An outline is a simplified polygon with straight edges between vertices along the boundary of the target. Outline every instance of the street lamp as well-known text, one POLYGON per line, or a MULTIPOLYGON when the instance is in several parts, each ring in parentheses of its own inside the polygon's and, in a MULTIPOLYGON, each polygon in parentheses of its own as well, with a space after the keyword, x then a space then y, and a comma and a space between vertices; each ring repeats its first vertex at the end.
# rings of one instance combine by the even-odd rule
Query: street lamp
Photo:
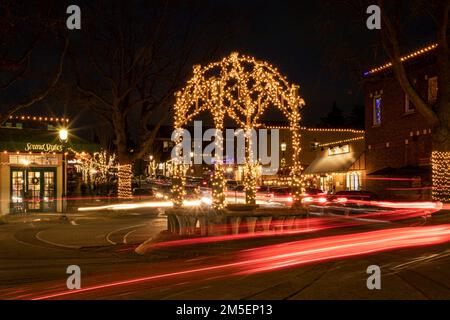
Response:
POLYGON ((68 130, 65 128, 60 128, 58 133, 60 141, 63 143, 66 143, 68 139, 68 130))
POLYGON ((149 156, 150 164, 149 166, 150 170, 150 179, 154 178, 153 177, 153 171, 154 173, 153 164, 153 155, 151 155, 149 156))
POLYGON ((27 209, 28 193, 28 167, 30 163, 31 162, 27 159, 25 158, 21 160, 21 162, 25 169, 23 183, 23 199, 22 197, 23 209, 24 213, 27 213, 27 209))
POLYGON ((65 128, 60 128, 58 132, 59 139, 62 144, 62 197, 62 219, 66 219, 65 213, 66 199, 66 144, 68 140, 68 130, 65 128))

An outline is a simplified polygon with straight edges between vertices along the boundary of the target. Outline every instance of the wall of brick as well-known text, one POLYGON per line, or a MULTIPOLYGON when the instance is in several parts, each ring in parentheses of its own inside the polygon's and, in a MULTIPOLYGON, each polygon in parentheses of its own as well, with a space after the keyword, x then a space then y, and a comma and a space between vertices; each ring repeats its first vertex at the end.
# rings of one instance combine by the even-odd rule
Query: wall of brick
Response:
MULTIPOLYGON (((431 130, 424 117, 417 112, 405 113, 405 95, 400 85, 391 71, 370 78, 364 83, 366 116, 365 122, 367 153, 367 169, 369 173, 387 166, 398 167, 409 165, 428 165, 432 147, 431 130), (378 127, 373 125, 373 100, 375 95, 381 95, 382 101, 381 123, 378 127)), ((428 99, 428 78, 435 76, 435 68, 426 60, 408 67, 408 72, 411 79, 416 82, 416 86, 423 98, 428 99)))
MULTIPOLYGON (((396 79, 391 69, 369 77, 364 81, 365 100, 366 160, 367 174, 388 167, 397 168, 407 166, 429 166, 432 147, 432 131, 430 126, 422 115, 417 112, 406 112, 405 103, 405 95, 399 83, 396 79), (381 123, 378 127, 373 125, 373 100, 378 94, 382 99, 381 123)), ((427 198, 429 191, 420 188, 429 184, 430 176, 422 177, 419 187, 413 189, 413 184, 417 185, 417 181, 408 183, 396 181, 367 180, 366 186, 370 190, 384 194, 389 197, 395 197, 402 193, 401 198, 409 198, 402 190, 410 188, 412 197, 418 199, 427 198)), ((428 79, 435 76, 436 72, 432 56, 420 58, 406 67, 410 79, 414 84, 424 99, 428 100, 428 79)))

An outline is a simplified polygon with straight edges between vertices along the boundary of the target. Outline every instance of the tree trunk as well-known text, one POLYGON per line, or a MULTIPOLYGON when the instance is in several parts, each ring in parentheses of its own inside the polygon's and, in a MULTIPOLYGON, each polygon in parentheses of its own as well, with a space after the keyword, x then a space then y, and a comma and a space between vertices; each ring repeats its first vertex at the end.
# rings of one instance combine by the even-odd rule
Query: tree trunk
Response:
POLYGON ((252 130, 250 127, 245 130, 245 143, 246 151, 245 149, 246 163, 244 169, 244 184, 245 198, 246 204, 251 205, 256 205, 256 176, 254 159, 253 150, 253 143, 254 143, 252 135, 252 130))
POLYGON ((132 162, 127 154, 119 153, 118 156, 118 198, 123 199, 132 199, 132 162))
POLYGON ((432 199, 437 201, 450 202, 450 127, 443 123, 441 125, 435 128, 433 135, 433 149, 431 157, 432 169, 432 199))

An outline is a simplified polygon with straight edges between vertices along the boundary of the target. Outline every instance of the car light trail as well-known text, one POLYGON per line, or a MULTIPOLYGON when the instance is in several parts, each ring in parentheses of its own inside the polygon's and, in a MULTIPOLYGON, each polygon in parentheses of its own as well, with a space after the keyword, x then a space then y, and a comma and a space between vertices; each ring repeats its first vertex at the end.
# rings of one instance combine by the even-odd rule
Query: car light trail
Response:
MULTIPOLYGON (((101 206, 87 207, 82 207, 78 208, 78 211, 88 211, 111 210, 124 210, 144 208, 166 208, 173 207, 172 201, 151 201, 147 202, 126 203, 101 206)), ((203 202, 200 200, 186 200, 182 203, 185 207, 200 206, 203 202)))
POLYGON ((244 250, 230 256, 221 264, 203 266, 161 274, 144 276, 136 278, 89 286, 81 289, 51 293, 33 298, 33 300, 40 300, 67 297, 73 295, 111 288, 150 282, 160 279, 169 279, 196 274, 201 274, 203 279, 209 276, 250 274, 271 271, 284 268, 289 268, 310 263, 314 263, 398 249, 439 244, 450 241, 450 224, 433 226, 386 229, 361 233, 325 237, 291 242, 244 250))
POLYGON ((246 274, 296 266, 313 262, 325 261, 354 256, 410 247, 433 245, 450 241, 450 224, 426 227, 412 227, 392 229, 387 229, 363 233, 343 235, 319 238, 308 240, 297 241, 280 245, 272 245, 251 250, 241 255, 241 259, 245 259, 255 262, 250 269, 241 272, 246 274))
MULTIPOLYGON (((437 211, 442 207, 442 203, 426 202, 415 203, 417 207, 411 206, 411 203, 400 203, 385 202, 379 203, 379 207, 391 208, 394 204, 400 208, 391 210, 380 210, 369 212, 364 210, 345 207, 330 207, 339 210, 346 210, 353 213, 350 215, 339 215, 335 214, 318 218, 295 219, 294 221, 276 220, 270 223, 269 230, 261 231, 262 223, 257 222, 255 232, 245 232, 238 234, 217 235, 170 241, 156 243, 145 247, 151 249, 191 245, 238 240, 253 238, 291 235, 324 231, 329 229, 350 227, 362 225, 385 223, 401 220, 412 219, 429 215, 437 211)), ((211 226, 216 233, 227 232, 233 227, 228 224, 226 225, 217 225, 211 226)), ((242 226, 245 227, 245 221, 242 226)))

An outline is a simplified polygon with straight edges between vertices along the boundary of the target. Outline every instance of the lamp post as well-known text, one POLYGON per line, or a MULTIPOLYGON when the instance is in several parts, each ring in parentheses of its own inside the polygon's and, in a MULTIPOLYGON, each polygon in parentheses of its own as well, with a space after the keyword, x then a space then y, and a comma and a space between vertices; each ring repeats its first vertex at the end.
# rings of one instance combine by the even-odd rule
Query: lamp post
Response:
POLYGON ((29 197, 28 188, 28 170, 29 162, 27 159, 23 159, 22 162, 23 165, 25 170, 24 169, 23 192, 23 199, 22 197, 23 209, 24 213, 27 213, 27 207, 28 203, 27 202, 29 197))
POLYGON ((59 139, 62 145, 62 152, 63 150, 62 157, 62 214, 61 218, 66 219, 65 211, 66 201, 66 144, 68 140, 68 130, 65 128, 60 128, 58 133, 59 139))
POLYGON ((149 165, 150 169, 150 178, 153 179, 153 170, 154 172, 153 167, 153 155, 151 155, 149 156, 150 162, 150 167, 149 165))

